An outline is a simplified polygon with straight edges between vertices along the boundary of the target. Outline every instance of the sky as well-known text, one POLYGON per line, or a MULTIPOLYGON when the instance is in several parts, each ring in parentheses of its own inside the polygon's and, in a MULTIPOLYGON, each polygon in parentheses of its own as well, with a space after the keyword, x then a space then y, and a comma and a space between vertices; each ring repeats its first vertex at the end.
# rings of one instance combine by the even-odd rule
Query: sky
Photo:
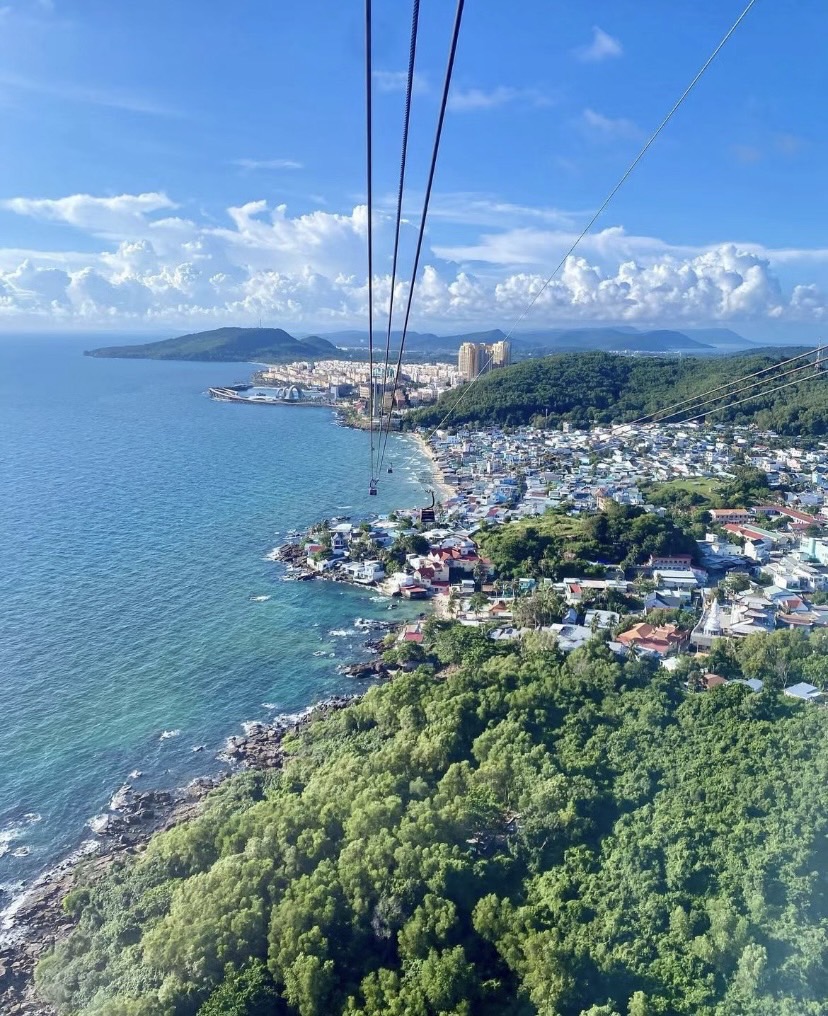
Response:
MULTIPOLYGON (((729 327, 756 339, 818 338, 828 315, 826 60, 828 8, 821 0, 759 0, 596 224, 528 312, 527 306, 685 87, 744 8, 747 0, 521 0, 467 0, 411 319, 411 329, 456 333, 480 327, 525 329, 621 324, 643 328, 729 327)), ((235 0, 0 0, 0 331, 124 331, 171 334, 229 324, 279 326, 300 334, 367 326, 364 10, 361 0, 235 0)), ((382 328, 387 314, 411 7, 399 0, 373 0, 375 310, 382 328)), ((454 11, 452 0, 423 0, 396 307, 405 304, 454 11)))

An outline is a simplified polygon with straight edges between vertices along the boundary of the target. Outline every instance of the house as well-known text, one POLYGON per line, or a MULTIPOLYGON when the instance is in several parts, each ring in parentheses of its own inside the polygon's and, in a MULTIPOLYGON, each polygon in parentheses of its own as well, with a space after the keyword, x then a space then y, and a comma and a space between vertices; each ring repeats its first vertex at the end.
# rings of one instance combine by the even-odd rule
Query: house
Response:
POLYGON ((595 609, 585 611, 584 620, 584 626, 593 629, 593 626, 598 629, 605 629, 613 627, 620 622, 620 615, 614 611, 595 609))
POLYGON ((492 630, 489 634, 489 638, 495 641, 513 641, 519 639, 529 629, 521 629, 511 626, 504 626, 492 630))
POLYGON ((746 685, 752 692, 760 692, 763 688, 763 681, 755 678, 749 679, 734 679, 732 683, 736 683, 746 685))
POLYGON ((655 609, 680 609, 691 603, 693 593, 688 589, 681 589, 671 590, 661 589, 650 592, 646 596, 644 602, 645 615, 655 609))
POLYGON ((777 506, 776 510, 779 514, 788 518, 792 523, 807 526, 819 522, 814 516, 785 506, 777 506))
POLYGON ((627 631, 617 636, 617 642, 640 651, 661 656, 666 656, 677 651, 688 642, 690 633, 674 624, 670 624, 655 627, 645 622, 640 622, 627 631))
POLYGON ((307 566, 318 573, 323 573, 334 570, 338 563, 336 559, 330 558, 315 558, 308 555, 307 562, 307 566))
POLYGON ((391 582, 395 592, 400 593, 405 589, 415 586, 417 584, 414 576, 404 572, 395 572, 391 577, 391 582))
POLYGON ((784 694, 789 697, 808 702, 817 700, 821 698, 823 693, 813 685, 805 682, 800 682, 784 689, 784 694))
POLYGON ((799 547, 800 556, 816 561, 821 565, 828 565, 828 541, 822 538, 808 537, 803 537, 800 542, 799 547))
POLYGON ((692 557, 688 554, 677 554, 673 555, 652 555, 646 565, 652 569, 674 568, 685 569, 689 569, 692 564, 692 557))
POLYGON ((653 574, 653 580, 661 587, 668 589, 678 589, 691 590, 699 587, 699 582, 693 570, 689 568, 657 568, 653 574))
POLYGON ((593 637, 590 629, 582 625, 560 624, 555 623, 540 630, 553 632, 556 636, 558 648, 563 652, 567 653, 580 648, 593 637))
POLYGON ((776 618, 777 624, 784 628, 801 630, 807 633, 811 631, 817 622, 817 617, 809 612, 783 613, 777 614, 776 618))
POLYGON ((336 557, 342 557, 347 553, 349 545, 349 538, 344 533, 335 531, 331 536, 331 553, 336 557))
POLYGON ((728 683, 727 679, 720 675, 710 672, 705 672, 701 678, 701 682, 702 688, 706 691, 708 691, 715 687, 726 685, 728 683))
POLYGON ((382 563, 378 560, 370 560, 362 562, 349 562, 344 565, 343 571, 351 580, 360 584, 371 584, 382 580, 385 576, 385 571, 382 563))
POLYGON ((723 525, 727 523, 747 523, 751 520, 752 516, 751 512, 743 508, 727 508, 723 509, 711 509, 708 513, 712 521, 716 524, 723 525))

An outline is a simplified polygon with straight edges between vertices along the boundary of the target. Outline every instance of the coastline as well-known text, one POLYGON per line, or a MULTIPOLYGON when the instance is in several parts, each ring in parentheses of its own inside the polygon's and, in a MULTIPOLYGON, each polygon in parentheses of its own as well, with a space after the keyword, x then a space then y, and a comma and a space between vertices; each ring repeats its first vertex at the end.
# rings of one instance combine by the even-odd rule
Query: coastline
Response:
POLYGON ((412 432, 408 435, 412 438, 424 455, 429 459, 434 479, 435 492, 438 502, 443 502, 455 496, 456 491, 447 481, 439 464, 434 451, 431 446, 419 432, 412 432))
MULTIPOLYGON (((32 973, 41 955, 71 932, 75 923, 62 907, 63 899, 75 886, 103 877, 114 862, 140 853, 153 835, 197 816, 209 792, 240 770, 277 768, 282 765, 281 738, 286 732, 297 730, 330 710, 341 708, 362 696, 358 694, 325 699, 299 713, 279 717, 265 723, 242 723, 246 737, 228 737, 224 750, 204 772, 185 786, 134 791, 127 784, 114 791, 104 827, 95 829, 72 851, 22 887, 0 912, 0 1012, 14 1016, 51 1016, 53 1011, 36 998, 32 973)), ((446 482, 435 455, 421 434, 409 433, 431 464, 432 484, 439 501, 455 496, 453 488, 446 482)), ((344 672, 356 680, 381 677, 374 663, 351 664, 344 672)))
POLYGON ((110 823, 105 829, 37 878, 0 915, 0 1011, 5 1016, 55 1016, 55 1010, 37 997, 33 972, 42 955, 69 936, 76 924, 62 903, 73 889, 100 881, 117 861, 140 855, 153 836, 199 816, 211 791, 241 772, 282 768, 286 759, 280 743, 286 735, 299 732, 314 722, 361 699, 362 693, 332 696, 298 713, 276 717, 272 722, 243 724, 244 736, 229 736, 216 760, 232 767, 194 780, 173 792, 153 790, 134 793, 125 785, 112 798, 110 823))

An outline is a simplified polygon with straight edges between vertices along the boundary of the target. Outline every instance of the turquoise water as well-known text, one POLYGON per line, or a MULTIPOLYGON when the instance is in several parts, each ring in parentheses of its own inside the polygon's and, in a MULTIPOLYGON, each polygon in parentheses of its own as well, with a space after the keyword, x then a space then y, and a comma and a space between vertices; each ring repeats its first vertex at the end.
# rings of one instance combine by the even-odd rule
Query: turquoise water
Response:
POLYGON ((355 616, 394 618, 372 592, 325 583, 282 582, 280 567, 263 559, 287 531, 335 514, 355 514, 420 503, 429 466, 409 440, 392 437, 393 476, 383 475, 379 497, 368 498, 368 436, 337 427, 330 409, 225 405, 204 397, 206 387, 247 379, 248 365, 167 363, 84 358, 79 352, 95 340, 0 339, 0 674, 2 693, 0 743, 0 884, 14 885, 43 869, 89 836, 88 819, 105 810, 113 792, 136 767, 145 773, 135 787, 171 787, 219 766, 211 758, 241 722, 299 709, 334 692, 354 691, 354 684, 336 673, 336 665, 360 654, 363 637, 352 629, 355 616))

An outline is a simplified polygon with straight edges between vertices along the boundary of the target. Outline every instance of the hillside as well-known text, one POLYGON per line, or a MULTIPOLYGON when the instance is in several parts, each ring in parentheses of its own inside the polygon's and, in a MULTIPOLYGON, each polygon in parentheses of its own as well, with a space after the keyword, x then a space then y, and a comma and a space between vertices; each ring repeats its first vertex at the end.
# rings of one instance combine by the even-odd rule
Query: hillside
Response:
MULTIPOLYGON (((523 362, 482 376, 473 386, 460 388, 441 396, 436 405, 408 415, 406 426, 437 426, 456 404, 449 421, 452 426, 469 423, 516 426, 548 418, 550 425, 565 420, 577 426, 630 420, 701 393, 728 381, 777 363, 801 350, 714 358, 660 358, 617 356, 601 352, 557 354, 523 362)), ((828 432, 828 378, 821 374, 815 379, 717 415, 714 421, 754 421, 784 433, 818 435, 828 432)))
POLYGON ((107 347, 86 351, 85 355, 99 357, 200 361, 249 361, 282 362, 313 358, 329 358, 344 355, 334 344, 318 336, 312 336, 299 340, 279 328, 257 328, 224 327, 144 344, 107 347))
POLYGON ((592 328, 588 329, 571 329, 549 337, 545 342, 539 343, 555 350, 590 351, 588 350, 659 352, 690 351, 698 352, 705 351, 713 352, 713 347, 706 343, 689 337, 681 332, 673 330, 659 330, 640 332, 607 328, 592 328))
POLYGON ((455 666, 434 676, 429 666, 404 675, 284 741, 285 769, 236 775, 214 793, 203 816, 157 836, 145 851, 121 861, 101 884, 75 889, 64 904, 78 927, 37 969, 38 990, 65 1016, 506 1016, 820 1016, 827 997, 824 784, 828 755, 828 712, 782 698, 776 666, 807 673, 826 646, 788 631, 744 640, 733 659, 716 659, 729 673, 766 679, 761 695, 737 683, 703 694, 686 694, 679 679, 646 660, 618 661, 598 640, 563 659, 539 639, 518 649, 493 642, 479 629, 430 623, 422 649, 430 661, 455 666))

